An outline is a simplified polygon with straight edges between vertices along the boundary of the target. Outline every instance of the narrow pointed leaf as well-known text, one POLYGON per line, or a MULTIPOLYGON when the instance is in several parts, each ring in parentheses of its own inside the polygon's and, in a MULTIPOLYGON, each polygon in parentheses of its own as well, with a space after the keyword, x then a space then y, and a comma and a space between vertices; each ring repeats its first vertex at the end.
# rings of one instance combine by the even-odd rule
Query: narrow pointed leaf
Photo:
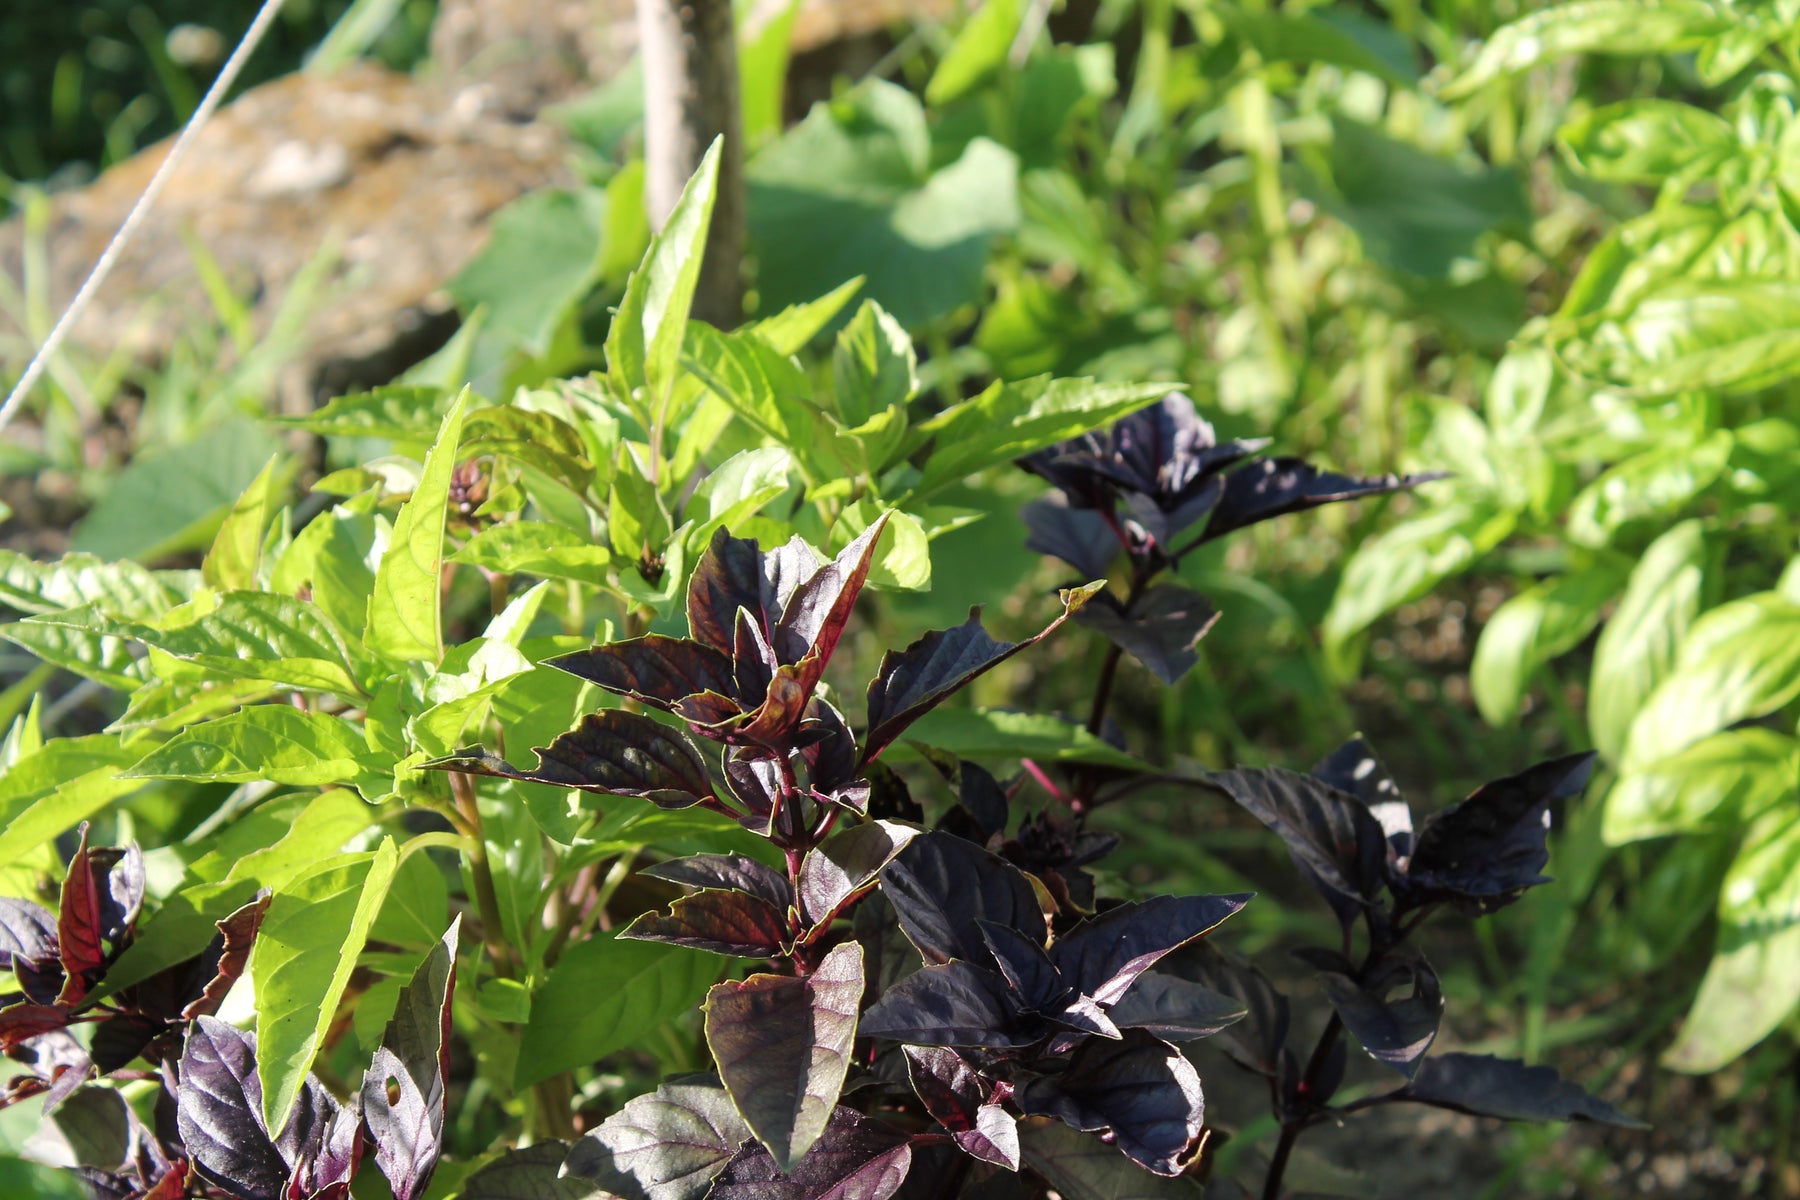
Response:
POLYGON ((1132 1031, 1120 1042, 1089 1040, 1077 1050, 1066 1070, 1056 1076, 1028 1078, 1017 1090, 1015 1098, 1026 1113, 1056 1116, 1074 1129, 1090 1132, 1111 1129, 1116 1147, 1145 1170, 1164 1176, 1176 1176, 1184 1168, 1188 1148, 1195 1142, 1203 1125, 1204 1107, 1199 1077, 1192 1065, 1173 1047, 1141 1031, 1132 1031))
POLYGON ((605 794, 637 796, 664 808, 685 808, 711 798, 715 793, 704 761, 687 738, 640 714, 611 709, 589 714, 578 727, 535 751, 539 765, 533 770, 518 770, 501 758, 477 748, 421 765, 427 768, 478 774, 605 794))
POLYGON ((1408 859, 1412 853, 1413 831, 1411 812, 1386 768, 1362 738, 1355 736, 1314 766, 1311 774, 1331 787, 1361 800, 1382 827, 1388 841, 1390 862, 1408 859))
POLYGON ((736 695, 730 654, 699 642, 653 634, 546 659, 545 663, 618 694, 629 696, 655 707, 670 710, 684 697, 711 691, 730 698, 736 695))
POLYGON ((387 549, 377 567, 373 589, 369 597, 363 644, 376 655, 400 660, 438 662, 443 656, 441 613, 443 545, 449 493, 469 392, 465 387, 443 419, 435 441, 426 456, 419 483, 397 516, 387 549))
POLYGON ((700 854, 641 868, 640 874, 701 889, 735 890, 759 897, 784 910, 793 902, 792 886, 781 873, 758 861, 739 855, 700 854))
POLYGON ((824 1132, 842 1087, 856 1030, 857 1014, 864 986, 862 948, 853 941, 834 948, 807 978, 765 975, 717 984, 709 993, 705 1009, 705 1033, 726 1089, 778 1169, 789 1172, 824 1132))
POLYGON ((1297 458, 1274 458, 1254 462, 1227 475, 1224 488, 1203 535, 1207 541, 1249 525, 1308 508, 1411 488, 1444 477, 1439 473, 1405 476, 1390 475, 1360 479, 1320 470, 1297 458))
POLYGON ((882 872, 882 887, 908 937, 930 964, 957 959, 980 963, 988 952, 978 922, 988 919, 1042 945, 1049 935, 1036 894, 1024 874, 991 852, 953 835, 933 832, 915 838, 882 872))
POLYGON ((387 1179, 395 1200, 413 1200, 422 1193, 436 1164, 441 1146, 442 1110, 434 1113, 410 1071, 391 1050, 384 1046, 376 1049, 371 1069, 365 1074, 361 1095, 362 1112, 373 1139, 373 1155, 377 1167, 387 1179))
POLYGON ((929 1115, 951 1133, 974 1128, 977 1111, 987 1102, 991 1089, 966 1058, 947 1048, 906 1046, 904 1051, 909 1081, 929 1115))
POLYGON ((635 1098, 572 1147, 562 1170, 568 1176, 588 1181, 621 1200, 700 1200, 718 1173, 752 1135, 722 1086, 693 1083, 673 1083, 660 1086, 654 1093, 635 1098))
POLYGON ((797 662, 810 653, 818 654, 820 671, 831 656, 867 577, 875 552, 891 514, 883 513, 840 552, 834 561, 822 567, 794 590, 784 608, 772 642, 783 662, 797 662))
POLYGON ((621 938, 668 943, 728 955, 758 958, 778 956, 789 934, 784 911, 759 896, 737 891, 705 890, 675 901, 667 914, 652 912, 641 915, 619 934, 621 938))
MULTIPOLYGON (((1272 1077, 1278 1073, 1290 1026, 1290 1009, 1287 999, 1255 965, 1202 939, 1174 952, 1159 963, 1160 972, 1197 984, 1242 1004, 1246 1011, 1245 1018, 1220 1031, 1217 1044, 1244 1068, 1272 1077)), ((1129 992, 1123 1006, 1132 1003, 1129 992)))
POLYGON ((1556 1121, 1584 1120, 1628 1128, 1645 1128, 1644 1124, 1610 1106, 1573 1082, 1562 1080, 1554 1068, 1483 1055, 1453 1053, 1426 1058, 1411 1082, 1396 1097, 1476 1115, 1511 1120, 1556 1121))
POLYGON ((765 606, 774 591, 765 584, 762 553, 756 540, 732 537, 724 528, 716 530, 689 580, 686 607, 692 639, 727 655, 734 653, 734 635, 740 610, 747 611, 766 638, 771 634, 780 608, 770 615, 765 606))
POLYGON ((1250 894, 1221 896, 1161 897, 1117 906, 1078 925, 1051 947, 1050 957, 1069 984, 1104 1005, 1118 1002, 1138 977, 1171 951, 1207 933, 1249 903, 1250 894))
POLYGON ((1185 979, 1155 971, 1149 971, 1139 976, 1122 998, 1107 1010, 1107 1014, 1120 1029, 1139 1028, 1165 1041, 1180 1041, 1211 1036, 1245 1017, 1248 1009, 1241 1001, 1185 979))
POLYGON ((1265 770, 1236 770, 1211 774, 1210 781, 1281 837, 1297 865, 1333 907, 1347 928, 1365 906, 1374 902, 1386 880, 1387 842, 1383 829, 1365 804, 1316 778, 1277 768, 1265 770))
POLYGON ((848 1109, 836 1108, 811 1154, 788 1170, 783 1170, 768 1149, 752 1144, 740 1151, 717 1177, 708 1200, 888 1200, 905 1180, 911 1161, 911 1146, 905 1134, 848 1109))
POLYGON ((916 830, 889 821, 873 821, 844 830, 811 850, 803 860, 798 878, 798 900, 803 917, 814 925, 831 917, 842 905, 874 884, 881 871, 917 834, 916 830))
POLYGON ((272 898, 271 893, 264 889, 256 898, 216 922, 218 933, 201 956, 200 963, 209 969, 210 974, 201 985, 200 992, 181 1009, 180 1016, 185 1020, 215 1013, 232 986, 247 970, 249 958, 272 898))

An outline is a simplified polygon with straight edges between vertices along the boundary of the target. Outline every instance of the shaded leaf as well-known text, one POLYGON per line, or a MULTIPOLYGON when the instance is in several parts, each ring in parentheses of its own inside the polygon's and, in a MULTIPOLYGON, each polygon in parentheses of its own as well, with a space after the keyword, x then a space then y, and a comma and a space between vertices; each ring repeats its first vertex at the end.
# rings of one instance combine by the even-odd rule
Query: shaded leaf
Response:
POLYGON ((1386 881, 1388 846, 1383 828, 1365 804, 1353 796, 1342 793, 1316 778, 1277 768, 1213 773, 1208 779, 1282 838, 1295 862, 1337 912, 1341 924, 1348 928, 1365 907, 1374 903, 1386 881))
POLYGON ((1204 531, 1203 540, 1211 540, 1241 528, 1286 514, 1327 504, 1394 492, 1444 477, 1440 474, 1356 478, 1321 470, 1295 458, 1271 458, 1245 465, 1226 476, 1223 489, 1204 531))
MULTIPOLYGON (((1287 997, 1277 990, 1267 976, 1251 962, 1202 940, 1174 952, 1159 963, 1160 971, 1240 1002, 1247 1012, 1244 1019, 1219 1032, 1218 1044, 1238 1063, 1248 1069, 1272 1077, 1278 1074, 1291 1022, 1287 997)), ((1121 1004, 1129 1010, 1132 999, 1130 992, 1121 1004)))
POLYGON ((1108 593, 1101 592, 1075 615, 1077 623, 1093 629, 1132 654, 1166 684, 1173 685, 1199 661, 1195 647, 1219 616, 1205 596, 1181 585, 1165 584, 1150 587, 1126 609, 1108 593))
POLYGON ((1390 864, 1396 866, 1411 855, 1413 836, 1411 812, 1390 775, 1371 747, 1359 737, 1353 737, 1314 766, 1311 774, 1334 789, 1362 801, 1380 825, 1388 842, 1390 864))
POLYGON ((708 691, 729 697, 736 693, 730 656, 697 642, 653 634, 546 659, 545 663, 619 694, 629 696, 656 707, 671 711, 681 699, 708 691))
POLYGON ((1116 1147, 1139 1166, 1158 1175, 1175 1176, 1185 1167, 1188 1149, 1197 1139, 1203 1124, 1204 1106, 1199 1076, 1191 1064, 1174 1047, 1136 1029, 1117 1042, 1094 1039, 1084 1042, 1061 1074, 1026 1078, 1014 1096, 1026 1113, 1054 1116, 1083 1133, 1111 1129, 1116 1147))
POLYGON ((916 830, 887 821, 873 821, 846 829, 809 851, 801 864, 797 882, 799 908, 805 919, 815 926, 828 919, 848 901, 873 885, 882 869, 918 834, 916 830))
POLYGON ((1071 507, 1060 495, 1030 501, 1019 514, 1029 533, 1025 546, 1029 549, 1058 558, 1075 569, 1082 579, 1104 579, 1124 546, 1119 536, 1100 513, 1092 509, 1071 507))
POLYGON ((536 1143, 530 1147, 510 1150, 475 1171, 464 1180, 458 1193, 459 1200, 604 1200, 603 1194, 586 1181, 562 1176, 562 1165, 571 1148, 567 1143, 552 1140, 536 1143))
POLYGON ((1437 1035, 1444 1002, 1436 974, 1422 956, 1389 960, 1367 985, 1339 971, 1321 971, 1319 980, 1339 1017, 1368 1053, 1410 1079, 1414 1077, 1422 1059, 1437 1035), (1396 988, 1407 988, 1407 994, 1397 999, 1388 998, 1396 988))
POLYGON ((941 965, 929 965, 898 980, 886 989, 879 1000, 864 1013, 859 1029, 861 1035, 885 1038, 911 1045, 1002 1049, 1026 1046, 1042 1039, 1046 1030, 1040 1025, 1023 1026, 1017 1019, 1018 999, 1010 995, 1001 976, 960 959, 941 965))
POLYGON ((903 1183, 911 1163, 911 1149, 907 1135, 844 1107, 834 1110, 807 1158, 784 1172, 767 1149, 753 1143, 745 1146, 717 1177, 708 1200, 887 1200, 903 1183))
POLYGON ((784 911, 793 901, 792 887, 781 873, 758 861, 739 855, 700 854, 639 869, 641 874, 701 889, 719 889, 740 891, 767 901, 784 911))
POLYGON ((1067 1200, 1196 1200, 1202 1193, 1202 1186, 1186 1178, 1167 1178, 1146 1172, 1116 1149, 1059 1121, 1036 1121, 1023 1122, 1020 1127, 1022 1157, 1026 1166, 1040 1175, 1067 1200))
POLYGON ((1137 1028, 1165 1041, 1180 1041, 1211 1036, 1246 1016, 1248 1008, 1240 1001, 1183 978, 1155 971, 1147 971, 1138 977, 1124 996, 1107 1010, 1108 1017, 1121 1029, 1137 1028))
POLYGON ((1554 1068, 1482 1055, 1451 1053, 1425 1059, 1411 1083, 1396 1097, 1477 1115, 1512 1120, 1562 1121, 1583 1120, 1629 1128, 1644 1128, 1644 1124, 1626 1115, 1571 1082, 1562 1080, 1554 1068))
POLYGON ((1048 933, 1036 894, 1024 874, 984 848, 949 834, 934 832, 915 837, 882 872, 882 891, 892 905, 907 936, 930 964, 958 959, 977 963, 985 958, 986 946, 978 921, 992 921, 1042 945, 1048 933))
POLYGON ((518 770, 499 757, 477 748, 420 765, 426 769, 451 770, 606 794, 637 796, 666 809, 687 807, 713 798, 713 787, 704 761, 689 740, 646 716, 613 709, 588 714, 576 728, 534 752, 539 761, 536 770, 518 770))
POLYGON ((564 1166, 565 1174, 589 1181, 622 1200, 696 1200, 706 1194, 714 1177, 752 1135, 722 1086, 696 1083, 664 1083, 652 1094, 636 1097, 572 1147, 564 1166))

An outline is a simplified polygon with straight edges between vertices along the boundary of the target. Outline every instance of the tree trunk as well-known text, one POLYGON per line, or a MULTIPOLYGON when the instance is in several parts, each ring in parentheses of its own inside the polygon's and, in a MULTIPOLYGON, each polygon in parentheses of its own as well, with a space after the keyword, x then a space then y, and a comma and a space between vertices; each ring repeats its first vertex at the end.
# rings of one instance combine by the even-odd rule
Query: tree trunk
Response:
POLYGON ((724 329, 742 320, 745 193, 738 70, 731 0, 636 0, 644 78, 647 175, 645 197, 652 229, 660 231, 705 151, 716 137, 724 137, 716 200, 695 299, 694 315, 724 329))

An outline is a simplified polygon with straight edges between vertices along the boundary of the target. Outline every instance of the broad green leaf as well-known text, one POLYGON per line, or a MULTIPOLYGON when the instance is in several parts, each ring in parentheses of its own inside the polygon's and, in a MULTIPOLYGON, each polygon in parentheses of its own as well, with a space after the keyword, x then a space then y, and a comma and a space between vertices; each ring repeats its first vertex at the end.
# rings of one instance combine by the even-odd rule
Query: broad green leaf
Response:
MULTIPOLYGON (((1557 315, 1570 321, 1556 341, 1563 357, 1576 369, 1601 353, 1588 344, 1596 328, 1616 341, 1616 325, 1599 324, 1599 317, 1624 318, 1641 303, 1671 287, 1693 287, 1702 281, 1784 280, 1800 269, 1800 235, 1781 213, 1755 207, 1734 216, 1715 206, 1665 205, 1616 227, 1586 258, 1557 315)), ((1605 364, 1603 359, 1589 373, 1598 374, 1605 364)))
POLYGON ((310 593, 310 602, 324 612, 338 629, 359 637, 367 622, 369 603, 375 580, 374 565, 385 542, 386 531, 374 515, 339 506, 316 516, 303 528, 276 561, 271 577, 270 591, 297 597, 304 589, 310 593))
POLYGON ((1650 545, 1633 569, 1621 601, 1605 625, 1597 643, 1589 685, 1588 722, 1595 747, 1608 762, 1618 763, 1633 717, 1674 663, 1677 647, 1699 612, 1707 560, 1705 528, 1698 519, 1679 523, 1650 545))
POLYGON ((1514 722, 1531 679, 1539 668, 1579 644, 1598 623, 1603 605, 1614 596, 1623 581, 1619 571, 1608 564, 1594 563, 1531 587, 1508 600, 1490 617, 1479 638, 1470 671, 1471 688, 1479 710, 1489 725, 1502 726, 1514 722))
POLYGON ((590 188, 575 191, 550 188, 530 192, 509 204, 494 217, 487 244, 449 281, 448 288, 464 313, 479 308, 486 314, 486 331, 541 357, 549 350, 552 338, 597 279, 606 201, 604 192, 590 188))
POLYGON ((728 963, 719 956, 678 946, 617 939, 610 933, 602 933, 568 947, 532 1000, 532 1022, 524 1029, 513 1084, 521 1089, 558 1073, 598 1061, 623 1048, 640 1044, 661 1026, 697 1005, 728 963))
POLYGON ((990 0, 974 11, 940 60, 925 90, 926 103, 938 108, 951 104, 974 90, 1004 67, 1026 11, 1022 0, 990 0))
POLYGON ((586 460, 587 445, 579 431, 564 419, 549 412, 515 406, 478 408, 469 413, 463 427, 459 457, 501 456, 541 472, 578 495, 584 493, 595 476, 594 466, 586 460))
POLYGON ((1347 673, 1350 641, 1383 615, 1424 595, 1444 579, 1462 572, 1505 539, 1517 523, 1514 513, 1467 500, 1452 500, 1362 543, 1347 563, 1321 629, 1325 644, 1339 670, 1347 673))
POLYGON ((1748 728, 1717 733, 1675 753, 1644 765, 1619 778, 1604 799, 1603 836, 1608 844, 1617 845, 1649 837, 1735 828, 1740 821, 1791 798, 1800 790, 1800 741, 1767 729, 1748 728))
POLYGON ((265 533, 273 510, 279 502, 279 492, 285 490, 277 477, 278 456, 268 461, 225 518, 202 565, 202 576, 208 585, 219 590, 254 589, 257 584, 265 533))
POLYGON ((145 621, 165 613, 180 598, 164 579, 165 573, 153 572, 133 561, 108 562, 89 554, 70 554, 51 562, 41 562, 9 549, 0 549, 0 603, 26 614, 47 614, 89 605, 111 616, 145 621))
POLYGON ((420 482, 396 519, 389 545, 379 564, 369 604, 364 643, 374 654, 403 660, 436 662, 443 654, 440 606, 444 532, 450 479, 454 468, 468 393, 466 388, 454 401, 427 456, 420 482))
POLYGON ((790 488, 796 471, 793 454, 781 447, 761 447, 733 455, 701 481, 685 513, 691 520, 699 509, 706 518, 688 535, 688 545, 697 551, 707 544, 715 530, 722 527, 732 531, 790 488))
POLYGON ((308 415, 272 418, 275 424, 325 436, 376 437, 405 442, 427 442, 437 427, 446 396, 445 388, 420 385, 387 385, 370 391, 338 396, 308 415))
POLYGON ((848 426, 859 425, 893 405, 909 402, 918 390, 917 358, 907 331, 875 302, 867 300, 837 337, 832 359, 833 399, 839 417, 848 426))
POLYGON ((1573 370, 1608 385, 1645 395, 1664 395, 1691 390, 1717 390, 1739 394, 1769 388, 1800 372, 1800 345, 1786 332, 1800 322, 1800 283, 1786 280, 1722 279, 1672 282, 1653 290, 1622 316, 1599 324, 1568 357, 1573 370))
MULTIPOLYGON (((1763 813, 1754 820, 1735 860, 1728 870, 1720 894, 1720 919, 1729 928, 1779 929, 1800 924, 1800 807, 1790 803, 1763 813)), ((1795 793, 1790 785, 1788 800, 1795 793)))
POLYGON ((960 757, 986 760, 1028 758, 1045 761, 1094 763, 1129 770, 1144 770, 1146 765, 1091 734, 1078 724, 1052 715, 974 708, 938 707, 909 726, 907 737, 886 752, 889 757, 904 757, 913 752, 908 743, 919 743, 960 757))
POLYGON ((799 353, 833 323, 861 290, 865 281, 859 276, 841 284, 816 300, 795 303, 768 317, 759 320, 745 327, 781 354, 790 355, 799 353))
POLYGON ((1015 383, 995 383, 976 397, 948 409, 916 428, 917 439, 935 439, 934 448, 910 497, 915 500, 959 481, 979 470, 1003 463, 1104 425, 1167 395, 1172 385, 1103 383, 1088 379, 1053 379, 1041 377, 1015 383))
POLYGON ((107 727, 109 732, 126 733, 141 731, 177 732, 189 725, 196 724, 228 711, 266 699, 278 690, 277 685, 254 679, 197 679, 146 684, 131 693, 125 712, 107 727))
POLYGON ((333 857, 277 889, 251 954, 248 970, 255 986, 258 1075, 263 1091, 263 1115, 267 1129, 283 1129, 322 1044, 396 869, 398 857, 392 839, 385 839, 378 851, 333 857))
POLYGON ((1018 227, 1017 161, 1011 152, 984 137, 971 140, 956 161, 933 170, 929 131, 920 101, 897 85, 871 79, 843 97, 816 105, 806 119, 749 162, 749 228, 759 263, 758 285, 765 305, 786 306, 819 296, 857 275, 866 277, 865 290, 907 328, 916 328, 980 298, 990 241, 1018 227))
MULTIPOLYGON (((510 944, 529 954, 538 925, 536 918, 545 895, 545 867, 542 835, 527 810, 508 799, 482 797, 479 802, 488 862, 498 906, 502 931, 510 944)), ((475 895, 474 881, 468 878, 465 861, 466 894, 475 895)))
POLYGON ((442 936, 442 931, 448 924, 448 885, 443 872, 427 853, 415 852, 402 857, 381 909, 372 926, 370 936, 378 941, 406 947, 433 946, 442 936))
POLYGON ((1234 33, 1253 46, 1262 60, 1328 64, 1363 72, 1402 87, 1416 87, 1419 80, 1418 64, 1411 43, 1395 29, 1353 11, 1338 11, 1328 6, 1309 12, 1247 12, 1234 9, 1220 9, 1220 14, 1234 33))
POLYGON ((1624 772, 1633 773, 1743 719, 1775 712, 1800 695, 1800 606, 1772 591, 1728 602, 1701 615, 1679 647, 1674 665, 1632 721, 1622 762, 1624 772))
POLYGON ((1618 182, 1658 184, 1687 172, 1703 172, 1739 150, 1735 133, 1724 119, 1707 110, 1675 101, 1643 99, 1600 107, 1566 124, 1559 132, 1559 142, 1577 169, 1596 179, 1618 182))
POLYGON ((123 638, 96 633, 84 622, 65 624, 52 615, 48 617, 35 617, 0 627, 0 637, 19 646, 48 664, 68 670, 114 690, 132 692, 144 682, 144 669, 123 638))
POLYGON ((684 365, 714 394, 759 432, 791 449, 810 446, 814 416, 810 404, 811 382, 790 355, 779 352, 751 331, 722 334, 702 324, 690 327, 684 350, 684 365))
POLYGON ((127 747, 117 735, 99 734, 82 737, 52 739, 0 770, 0 849, 6 851, 0 862, 12 862, 104 808, 111 801, 144 785, 125 775, 141 755, 142 746, 127 747))
POLYGON ((1472 61, 1438 94, 1446 100, 1460 98, 1503 76, 1523 72, 1569 55, 1595 52, 1623 56, 1664 54, 1695 48, 1730 29, 1734 20, 1714 6, 1698 0, 1577 0, 1571 3, 1554 4, 1504 26, 1484 43, 1472 61))
POLYGON ((373 755, 358 727, 338 717, 272 704, 250 707, 189 728, 141 759, 127 775, 131 778, 161 778, 234 783, 264 781, 300 786, 353 782, 378 769, 373 755))
POLYGON ((449 561, 472 565, 503 574, 525 574, 543 578, 557 578, 604 586, 612 559, 611 551, 565 526, 543 521, 514 521, 491 527, 476 535, 450 556, 449 561))
POLYGON ((751 36, 741 39, 738 57, 743 138, 747 146, 757 146, 781 132, 793 26, 800 8, 800 0, 786 0, 751 36))

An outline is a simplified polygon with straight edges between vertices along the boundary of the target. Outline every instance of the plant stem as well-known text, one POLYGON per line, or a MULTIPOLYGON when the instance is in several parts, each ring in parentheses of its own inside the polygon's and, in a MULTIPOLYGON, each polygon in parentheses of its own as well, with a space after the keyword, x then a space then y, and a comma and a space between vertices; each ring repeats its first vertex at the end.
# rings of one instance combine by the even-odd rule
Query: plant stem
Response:
POLYGON ((1116 671, 1123 653, 1123 648, 1114 642, 1109 647, 1097 680, 1095 693, 1086 726, 1088 732, 1097 736, 1103 724, 1116 671))
MULTIPOLYGON (((1272 1157, 1263 1192, 1263 1200, 1279 1200, 1283 1175, 1299 1134, 1312 1122, 1313 1113, 1284 1115, 1277 1145, 1272 1157)), ((1340 1016, 1334 1011, 1315 1046, 1297 1089, 1298 1099, 1306 1101, 1317 1082, 1344 1027, 1340 1016)))
POLYGON ((484 943, 496 974, 509 979, 515 977, 510 949, 505 942, 497 895, 487 851, 482 820, 472 779, 462 772, 447 772, 449 783, 462 822, 467 828, 471 844, 470 871, 482 924, 484 943))

